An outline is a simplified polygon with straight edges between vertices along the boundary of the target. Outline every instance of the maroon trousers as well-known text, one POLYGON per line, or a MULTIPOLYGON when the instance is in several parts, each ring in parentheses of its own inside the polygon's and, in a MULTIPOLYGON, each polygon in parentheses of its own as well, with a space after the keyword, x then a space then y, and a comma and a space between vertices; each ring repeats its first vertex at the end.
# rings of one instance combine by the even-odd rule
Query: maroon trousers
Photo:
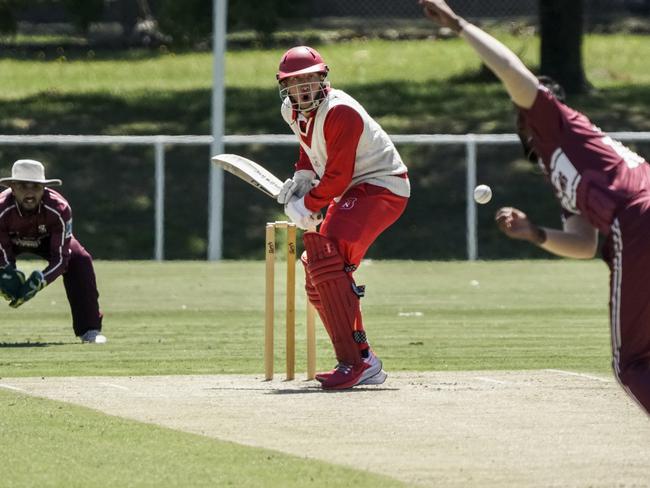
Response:
MULTIPOLYGON (((99 308, 98 297, 99 297, 93 265, 92 257, 73 236, 69 244, 70 256, 66 269, 63 274, 63 281, 73 320, 73 328, 76 336, 80 336, 90 329, 101 330, 103 316, 99 308)), ((15 249, 17 255, 23 252, 32 252, 47 260, 49 259, 49 251, 46 247, 35 250, 29 250, 15 249)))
POLYGON ((616 376, 622 387, 650 415, 650 287, 648 283, 650 276, 650 198, 620 211, 613 224, 604 248, 604 258, 610 269, 610 314, 613 367, 616 376))

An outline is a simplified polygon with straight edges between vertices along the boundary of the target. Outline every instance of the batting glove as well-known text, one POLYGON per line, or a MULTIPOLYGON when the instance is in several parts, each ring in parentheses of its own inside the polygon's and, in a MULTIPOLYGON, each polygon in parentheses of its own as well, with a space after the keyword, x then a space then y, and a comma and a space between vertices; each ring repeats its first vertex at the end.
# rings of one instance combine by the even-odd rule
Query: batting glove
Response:
POLYGON ((0 295, 8 301, 12 301, 17 298, 20 294, 21 289, 25 281, 25 275, 21 271, 16 269, 12 264, 0 269, 0 295))
POLYGON ((321 213, 315 214, 305 207, 304 201, 304 197, 299 198, 294 196, 284 207, 285 213, 297 227, 304 230, 313 229, 322 222, 322 217, 321 213))
POLYGON ((17 308, 34 297, 37 293, 45 287, 46 282, 41 271, 33 271, 29 277, 22 286, 19 294, 15 299, 11 301, 10 306, 13 308, 17 308))
POLYGON ((277 198, 278 203, 285 205, 290 201, 293 196, 302 197, 307 194, 310 190, 318 184, 319 180, 315 179, 316 173, 310 170, 297 170, 292 179, 287 179, 284 183, 277 198))

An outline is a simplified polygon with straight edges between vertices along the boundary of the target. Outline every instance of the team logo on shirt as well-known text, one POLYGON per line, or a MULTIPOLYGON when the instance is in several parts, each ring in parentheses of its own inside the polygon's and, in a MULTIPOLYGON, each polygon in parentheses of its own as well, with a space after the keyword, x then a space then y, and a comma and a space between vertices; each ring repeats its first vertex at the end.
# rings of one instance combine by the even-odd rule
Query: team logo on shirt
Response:
POLYGON ((357 198, 347 198, 347 199, 343 201, 340 205, 340 209, 343 210, 349 210, 353 208, 356 202, 357 198))
POLYGON ((563 208, 573 213, 579 214, 580 212, 577 207, 577 190, 581 180, 581 176, 573 164, 564 152, 559 147, 553 154, 551 158, 550 171, 550 180, 555 189, 556 195, 559 199, 563 208))
POLYGON ((12 238, 11 241, 15 246, 23 248, 27 248, 34 249, 38 248, 40 244, 40 240, 36 238, 29 238, 12 238))
POLYGON ((38 224, 38 233, 41 234, 46 234, 47 232, 46 226, 44 224, 40 224, 39 226, 38 224))

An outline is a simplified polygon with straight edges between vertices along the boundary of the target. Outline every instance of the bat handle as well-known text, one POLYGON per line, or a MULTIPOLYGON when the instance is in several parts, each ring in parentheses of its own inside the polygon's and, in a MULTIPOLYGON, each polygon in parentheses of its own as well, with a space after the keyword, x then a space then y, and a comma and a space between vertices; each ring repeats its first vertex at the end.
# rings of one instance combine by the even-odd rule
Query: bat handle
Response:
POLYGON ((312 214, 312 219, 318 222, 318 224, 316 224, 310 227, 308 227, 307 231, 313 232, 317 232, 317 225, 319 225, 323 220, 322 214, 319 212, 320 213, 316 213, 312 214))

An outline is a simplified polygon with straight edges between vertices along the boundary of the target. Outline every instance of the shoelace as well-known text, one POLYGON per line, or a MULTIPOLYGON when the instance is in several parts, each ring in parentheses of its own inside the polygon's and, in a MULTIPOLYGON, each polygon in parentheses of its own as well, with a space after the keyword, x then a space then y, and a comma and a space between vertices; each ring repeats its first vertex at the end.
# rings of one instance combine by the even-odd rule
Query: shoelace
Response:
POLYGON ((352 369, 352 366, 342 363, 340 363, 336 365, 336 370, 341 372, 341 373, 346 375, 350 373, 352 369))

